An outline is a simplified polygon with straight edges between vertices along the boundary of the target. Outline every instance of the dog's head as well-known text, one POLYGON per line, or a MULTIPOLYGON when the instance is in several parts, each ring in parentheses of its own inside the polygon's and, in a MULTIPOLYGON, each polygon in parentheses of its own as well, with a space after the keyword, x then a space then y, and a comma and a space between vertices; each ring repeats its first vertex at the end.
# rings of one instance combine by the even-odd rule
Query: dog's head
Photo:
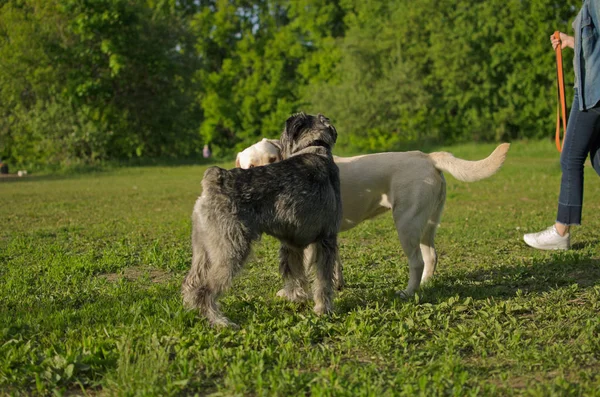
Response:
MULTIPOLYGON (((337 132, 334 126, 330 123, 329 119, 321 114, 316 116, 299 113, 293 115, 287 119, 285 127, 280 140, 282 157, 285 159, 295 154, 308 148, 324 148, 327 153, 331 154, 331 151, 334 146, 337 139, 337 132)), ((314 152, 323 152, 323 149, 319 149, 314 152)))
POLYGON ((268 164, 276 162, 281 160, 281 148, 279 140, 276 140, 263 138, 261 141, 249 147, 237 154, 236 161, 236 167, 246 169, 268 164))

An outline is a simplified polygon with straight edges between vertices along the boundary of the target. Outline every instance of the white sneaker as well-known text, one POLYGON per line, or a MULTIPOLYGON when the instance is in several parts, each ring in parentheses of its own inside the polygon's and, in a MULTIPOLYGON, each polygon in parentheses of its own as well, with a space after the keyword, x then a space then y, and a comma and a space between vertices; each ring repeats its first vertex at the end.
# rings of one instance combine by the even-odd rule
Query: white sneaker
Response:
POLYGON ((570 247, 570 234, 566 233, 563 237, 558 233, 554 225, 540 232, 536 233, 524 234, 524 242, 531 247, 543 250, 568 250, 570 247))

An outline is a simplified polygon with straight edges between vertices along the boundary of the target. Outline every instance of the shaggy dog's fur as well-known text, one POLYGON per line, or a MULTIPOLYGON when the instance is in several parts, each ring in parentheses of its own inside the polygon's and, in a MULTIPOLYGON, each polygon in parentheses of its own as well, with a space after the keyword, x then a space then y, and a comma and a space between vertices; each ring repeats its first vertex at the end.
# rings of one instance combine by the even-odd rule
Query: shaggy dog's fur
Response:
POLYGON ((212 325, 234 325, 220 312, 216 299, 231 283, 233 277, 242 267, 251 251, 251 244, 266 233, 280 239, 280 270, 286 285, 277 295, 296 301, 308 298, 305 291, 308 283, 303 262, 303 250, 309 246, 315 254, 314 264, 316 276, 313 285, 314 311, 320 315, 332 311, 334 265, 337 254, 337 234, 341 220, 341 204, 338 169, 333 161, 331 151, 337 138, 337 132, 326 117, 300 114, 290 117, 281 136, 281 157, 285 160, 263 167, 227 170, 216 167, 207 168, 202 181, 202 194, 196 202, 192 216, 193 224, 192 236, 193 256, 191 269, 182 285, 183 300, 187 307, 198 309, 212 325))
MULTIPOLYGON (((480 161, 469 161, 460 159, 447 152, 438 152, 427 154, 417 151, 380 153, 346 158, 334 156, 334 160, 339 169, 340 174, 343 214, 340 231, 349 230, 365 220, 370 219, 391 209, 401 245, 408 258, 409 266, 409 280, 407 288, 398 292, 403 295, 411 295, 434 274, 437 263, 437 256, 434 244, 435 233, 441 217, 446 197, 446 183, 442 172, 448 172, 460 181, 471 182, 490 177, 500 168, 504 161, 510 145, 505 143, 498 146, 490 156, 480 161)), ((254 145, 238 154, 238 162, 254 167, 267 164, 256 159, 275 158, 279 155, 275 140, 268 145, 254 145)), ((338 289, 344 285, 340 259, 337 257, 335 273, 338 289)), ((306 253, 306 263, 312 262, 313 254, 309 247, 306 253)))

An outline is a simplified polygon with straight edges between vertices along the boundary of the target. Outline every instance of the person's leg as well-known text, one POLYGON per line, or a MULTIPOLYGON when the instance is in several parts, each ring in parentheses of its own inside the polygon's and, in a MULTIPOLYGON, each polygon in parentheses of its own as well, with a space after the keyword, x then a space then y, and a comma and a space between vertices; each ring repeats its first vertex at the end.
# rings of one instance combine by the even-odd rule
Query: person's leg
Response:
POLYGON ((576 95, 570 115, 567 131, 561 156, 561 164, 562 174, 556 222, 556 228, 560 235, 568 231, 568 225, 580 225, 581 219, 583 196, 584 175, 583 171, 585 160, 595 145, 600 131, 600 113, 597 108, 584 111, 578 111, 578 100, 576 95))
MULTIPOLYGON (((561 177, 561 186, 559 196, 559 207, 557 211, 557 218, 554 227, 560 236, 565 236, 570 230, 570 223, 564 223, 558 220, 561 213, 561 194, 568 198, 568 194, 573 192, 572 186, 568 183, 569 181, 575 184, 575 190, 579 190, 582 203, 583 172, 580 177, 576 172, 576 178, 569 178, 573 175, 565 172, 566 167, 567 169, 567 155, 571 150, 572 147, 578 145, 573 145, 573 141, 575 140, 576 124, 581 113, 578 108, 578 97, 576 91, 574 100, 571 108, 566 136, 564 137, 563 148, 561 155, 561 168, 562 172, 561 177), (577 184, 577 179, 581 179, 581 183, 577 184)), ((580 213, 581 211, 581 203, 574 211, 576 212, 578 207, 580 213)), ((583 170, 583 162, 581 165, 581 170, 583 170)), ((566 211, 563 206, 562 212, 566 211)))
MULTIPOLYGON (((600 175, 600 132, 598 127, 596 126, 594 134, 591 138, 589 144, 589 154, 592 165, 597 174, 600 175)), ((563 236, 571 230, 569 224, 560 223, 557 216, 557 222, 555 223, 555 227, 558 233, 563 236)), ((600 106, 596 107, 588 111, 590 112, 596 112, 600 117, 600 106)), ((581 185, 583 190, 583 165, 582 168, 582 181, 581 185)), ((579 212, 579 219, 581 219, 581 209, 579 212)), ((581 203, 583 199, 583 195, 581 195, 581 203)))
POLYGON ((579 111, 578 97, 576 92, 569 118, 568 125, 561 156, 561 165, 562 173, 557 215, 555 224, 542 232, 526 234, 523 238, 527 244, 537 249, 569 249, 570 243, 569 226, 580 224, 583 199, 583 166, 588 154, 592 149, 600 133, 600 113, 597 108, 586 111, 579 111))

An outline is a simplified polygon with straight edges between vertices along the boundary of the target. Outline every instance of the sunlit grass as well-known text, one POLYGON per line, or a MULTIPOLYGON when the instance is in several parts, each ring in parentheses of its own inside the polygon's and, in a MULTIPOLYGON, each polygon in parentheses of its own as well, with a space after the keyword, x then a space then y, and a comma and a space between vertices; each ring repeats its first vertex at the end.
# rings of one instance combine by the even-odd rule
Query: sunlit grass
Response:
MULTIPOLYGON (((560 176, 559 158, 551 142, 513 143, 504 167, 492 178, 472 184, 460 183, 448 175, 448 200, 437 239, 439 263, 435 280, 413 299, 404 302, 393 295, 407 283, 407 266, 389 213, 339 236, 347 288, 337 295, 335 315, 316 318, 309 304, 299 305, 281 301, 274 296, 281 284, 277 269, 277 243, 267 236, 256 246, 254 256, 222 301, 224 312, 242 328, 238 331, 210 329, 197 314, 182 309, 179 288, 190 262, 190 216, 205 166, 129 168, 80 175, 0 181, 0 394, 94 394, 99 392, 120 395, 310 395, 534 395, 596 395, 600 389, 600 181, 591 167, 587 167, 583 225, 573 232, 574 251, 560 253, 535 251, 522 244, 522 233, 541 229, 553 223, 560 176)), ((443 147, 468 160, 486 157, 495 144, 443 147)))

